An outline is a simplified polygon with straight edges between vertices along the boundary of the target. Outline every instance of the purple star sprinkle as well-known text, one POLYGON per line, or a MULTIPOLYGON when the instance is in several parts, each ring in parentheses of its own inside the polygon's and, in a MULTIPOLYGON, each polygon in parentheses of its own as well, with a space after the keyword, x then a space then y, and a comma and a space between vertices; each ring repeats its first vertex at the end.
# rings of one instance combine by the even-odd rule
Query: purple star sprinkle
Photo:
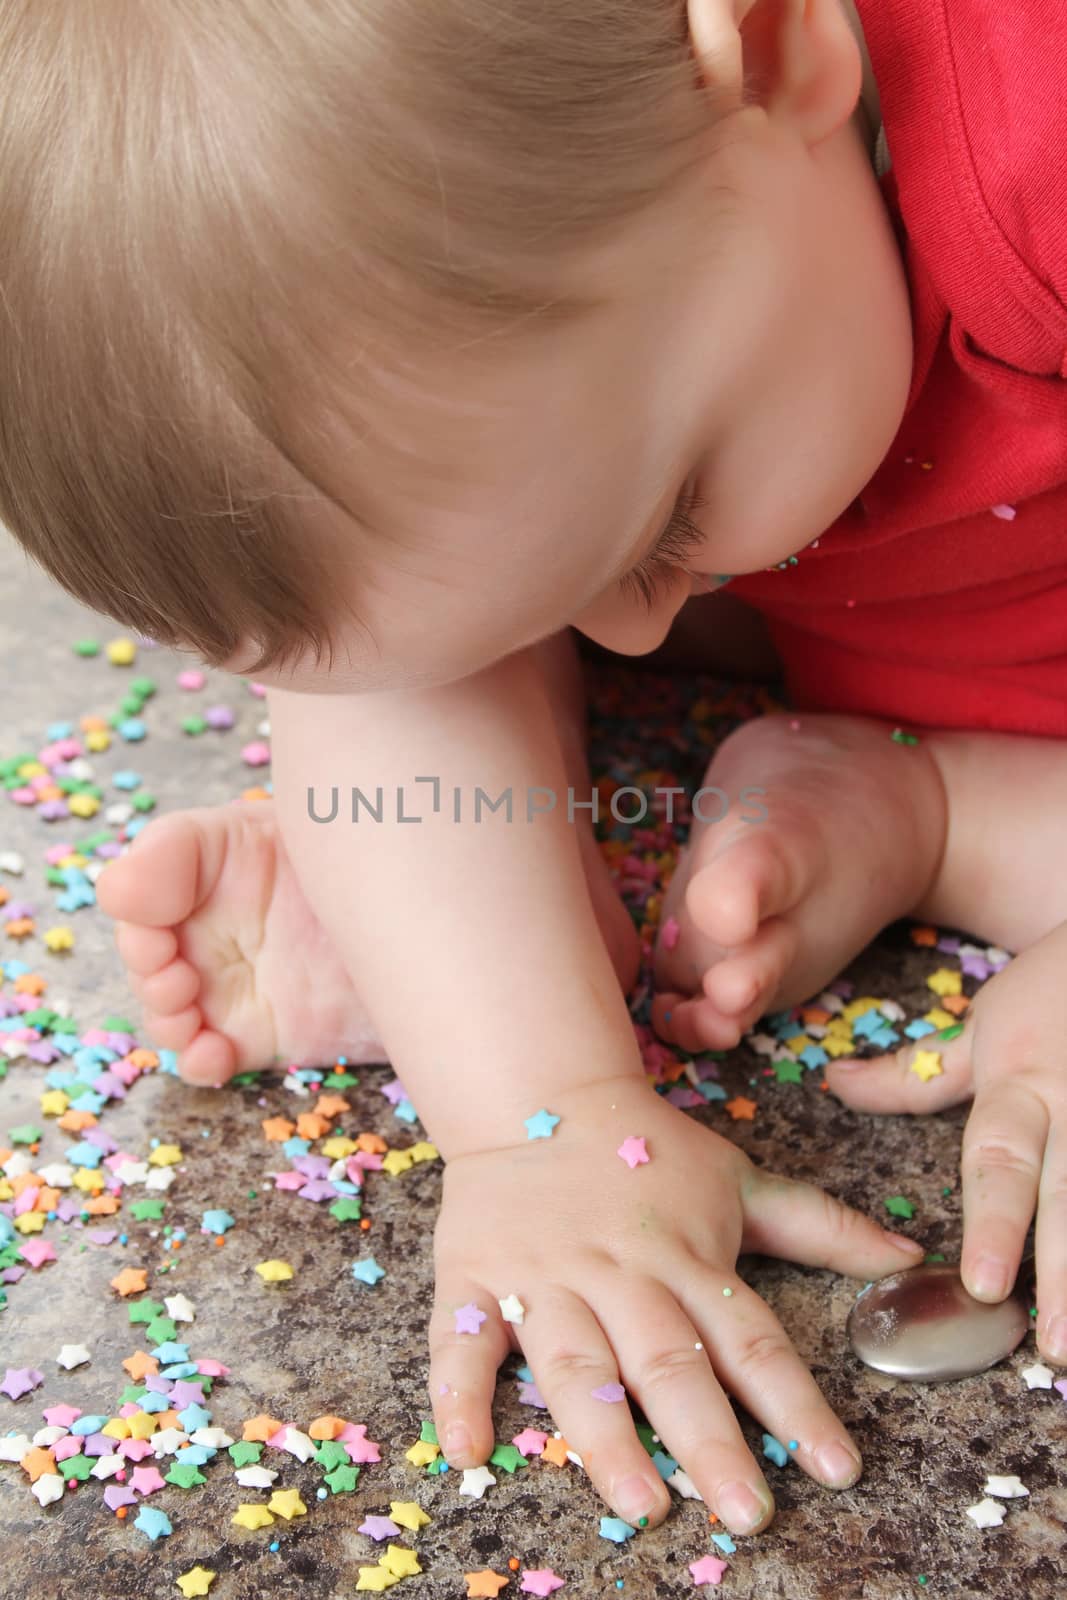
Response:
POLYGON ((456 1334, 478 1334, 482 1323, 487 1319, 487 1314, 480 1310, 477 1305, 472 1302, 454 1311, 456 1334))

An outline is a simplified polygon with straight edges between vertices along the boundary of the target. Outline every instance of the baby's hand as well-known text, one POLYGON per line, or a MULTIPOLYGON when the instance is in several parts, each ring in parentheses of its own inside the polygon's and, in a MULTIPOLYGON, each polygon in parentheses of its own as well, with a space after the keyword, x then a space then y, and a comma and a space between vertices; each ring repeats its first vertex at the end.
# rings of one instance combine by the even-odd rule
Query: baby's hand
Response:
POLYGON ((604 1498, 629 1523, 661 1521, 670 1504, 665 1486, 640 1442, 618 1385, 624 1384, 710 1506, 735 1533, 752 1533, 774 1515, 772 1494, 744 1439, 726 1394, 730 1391, 790 1452, 804 1470, 828 1486, 849 1486, 861 1474, 861 1459, 771 1310, 736 1274, 738 1253, 756 1251, 869 1279, 916 1263, 922 1250, 902 1251, 878 1225, 812 1186, 766 1175, 732 1144, 668 1104, 635 1074, 568 1090, 549 1110, 562 1118, 550 1138, 455 1158, 446 1165, 443 1203, 435 1238, 436 1298, 430 1328, 430 1391, 439 1440, 452 1467, 484 1463, 494 1446, 491 1410, 497 1367, 512 1347, 521 1347, 557 1424, 604 1498), (505 1322, 499 1301, 523 1307, 522 1322, 505 1322), (649 1161, 632 1167, 617 1151, 638 1156, 643 1139, 649 1161))
POLYGON ((961 1275, 971 1295, 995 1303, 1004 1299, 1016 1278, 1027 1231, 1037 1207, 1035 1237, 1039 1308, 1036 1332, 1040 1349, 1052 1361, 1067 1365, 1067 924, 1063 924, 1018 956, 981 987, 966 1013, 966 1024, 955 1036, 931 1035, 890 1055, 846 1066, 840 1061, 825 1070, 832 1089, 847 1104, 862 1111, 932 1112, 975 1098, 962 1138, 961 1175, 964 1222, 961 1275))

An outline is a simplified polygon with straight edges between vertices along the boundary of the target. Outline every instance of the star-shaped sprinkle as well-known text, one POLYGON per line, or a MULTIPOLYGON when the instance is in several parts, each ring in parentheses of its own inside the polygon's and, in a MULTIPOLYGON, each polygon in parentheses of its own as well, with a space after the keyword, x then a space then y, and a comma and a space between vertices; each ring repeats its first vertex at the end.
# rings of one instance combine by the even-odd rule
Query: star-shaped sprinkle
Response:
POLYGON ((397 1578, 416 1575, 423 1571, 414 1551, 402 1546, 390 1544, 384 1554, 379 1557, 379 1564, 397 1578))
POLYGON ((921 1081, 925 1082, 936 1076, 943 1074, 940 1052, 917 1049, 908 1071, 919 1077, 921 1081))
POLYGON ((382 1566, 375 1567, 359 1567, 356 1591, 382 1592, 391 1587, 400 1580, 382 1566))
POLYGON ((278 1475, 278 1471, 255 1464, 237 1469, 234 1474, 236 1482, 242 1487, 257 1489, 271 1489, 278 1475))
POLYGON ((542 1109, 529 1118, 525 1119, 524 1124, 526 1128, 528 1140, 551 1138, 556 1125, 561 1121, 560 1117, 549 1112, 546 1109, 542 1109))
POLYGON ((466 1600, 495 1600, 509 1581, 508 1577, 497 1573, 488 1568, 478 1572, 466 1572, 464 1577, 468 1585, 466 1600))
POLYGON ((379 1266, 374 1257, 370 1256, 354 1263, 352 1269, 353 1277, 359 1281, 371 1286, 375 1285, 385 1274, 384 1270, 379 1266))
POLYGON ((283 1517, 287 1520, 307 1514, 307 1507, 296 1488, 286 1490, 275 1490, 272 1495, 267 1508, 272 1514, 283 1517))
POLYGON ((324 1475, 324 1480, 334 1494, 351 1492, 355 1490, 359 1476, 359 1467, 349 1464, 340 1464, 324 1475))
POLYGON ((158 1509, 143 1505, 139 1511, 133 1524, 153 1542, 172 1533, 172 1525, 166 1514, 158 1509))
POLYGON ((599 1526, 599 1537, 621 1545, 634 1536, 636 1532, 636 1528, 623 1520, 612 1516, 601 1516, 599 1526))
POLYGON ((498 1480, 484 1464, 476 1468, 464 1469, 459 1490, 460 1495, 481 1500, 487 1488, 495 1486, 498 1480))
POLYGON ((255 1270, 264 1283, 276 1283, 291 1280, 294 1274, 292 1266, 287 1262, 277 1259, 272 1259, 256 1265, 255 1270))
POLYGON ((544 1449, 548 1438, 547 1433, 527 1427, 513 1437, 512 1442, 524 1457, 540 1456, 544 1449))
POLYGON ((56 1358, 57 1364, 69 1371, 91 1361, 91 1355, 85 1344, 65 1344, 61 1348, 56 1358))
POLYGON ((646 1164, 649 1160, 644 1137, 629 1136, 618 1148, 616 1153, 632 1170, 641 1164, 646 1164))
POLYGON ((60 1475, 53 1472, 41 1474, 33 1483, 30 1489, 42 1508, 62 1498, 65 1491, 65 1481, 60 1475))
POLYGON ((377 1515, 369 1515, 359 1527, 358 1531, 378 1541, 398 1536, 401 1528, 391 1518, 377 1515))
POLYGON ((523 1569, 520 1591, 538 1596, 545 1597, 564 1585, 564 1580, 556 1575, 551 1569, 523 1569))
POLYGON ((512 1293, 498 1301, 503 1321, 518 1325, 522 1325, 525 1315, 525 1308, 516 1295, 512 1293))
POLYGON ((558 1467, 564 1467, 568 1458, 568 1447, 566 1439, 561 1437, 548 1438, 540 1457, 558 1467))
POLYGON ((394 1502, 390 1503, 389 1515, 393 1522, 414 1532, 431 1520, 428 1514, 415 1502, 394 1502))
POLYGON ((999 1526, 1003 1523, 1005 1516, 1005 1508, 1000 1502, 986 1497, 981 1501, 967 1508, 966 1513, 979 1528, 985 1528, 999 1526))
POLYGON ((1021 1375, 1030 1390, 1037 1388, 1050 1389, 1052 1385, 1054 1376, 1053 1372, 1042 1363, 1036 1363, 1021 1371, 1021 1375))
POLYGON ((207 1595, 209 1589, 216 1576, 216 1572, 198 1565, 179 1577, 176 1582, 187 1600, 192 1600, 207 1595))
POLYGON ((736 1096, 731 1100, 724 1102, 724 1108, 733 1120, 754 1120, 757 1108, 757 1102, 742 1096, 736 1096))
POLYGON ((273 1524, 275 1518, 266 1506, 261 1504, 240 1504, 237 1511, 231 1518, 232 1523, 250 1530, 254 1530, 273 1524))
POLYGON ((35 1369, 25 1368, 19 1369, 7 1368, 4 1380, 0 1387, 0 1391, 13 1401, 31 1392, 43 1383, 43 1374, 35 1369))
POLYGON ((678 944, 680 933, 680 926, 675 916, 670 916, 664 921, 661 931, 661 943, 668 952, 674 950, 678 944))
POLYGON ((124 1298, 132 1294, 142 1292, 146 1289, 147 1281, 147 1269, 126 1267, 110 1281, 110 1285, 124 1298))
POLYGON ((135 1492, 143 1496, 148 1496, 164 1487, 164 1480, 156 1467, 152 1466, 137 1466, 130 1476, 130 1485, 135 1492))
POLYGON ((1009 1476, 988 1476, 983 1492, 987 1496, 996 1496, 1002 1498, 1013 1498, 1029 1496, 1029 1491, 1022 1483, 1017 1475, 1009 1476))
MULTIPOLYGON (((31 1239, 20 1247, 19 1255, 35 1270, 47 1263, 56 1261, 57 1257, 53 1244, 49 1240, 37 1239, 31 1239)), ((42 1227, 44 1218, 41 1213, 26 1213, 27 1218, 32 1215, 42 1216, 42 1227)))
POLYGON ((171 1467, 166 1476, 166 1482, 184 1489, 203 1484, 208 1480, 195 1464, 180 1461, 176 1461, 171 1467))
POLYGON ((727 1562, 710 1555, 706 1555, 696 1561, 688 1564, 695 1586, 718 1584, 728 1567, 727 1562))
POLYGON ((487 1314, 480 1310, 475 1303, 470 1302, 454 1311, 455 1333, 477 1335, 483 1322, 487 1320, 487 1314))
POLYGON ((165 1297, 165 1304, 168 1315, 175 1322, 193 1322, 195 1314, 194 1307, 184 1294, 178 1294, 170 1297, 165 1297))
POLYGON ((617 1403, 625 1400, 625 1390, 622 1384, 615 1381, 610 1381, 591 1391, 591 1398, 607 1403, 617 1403))

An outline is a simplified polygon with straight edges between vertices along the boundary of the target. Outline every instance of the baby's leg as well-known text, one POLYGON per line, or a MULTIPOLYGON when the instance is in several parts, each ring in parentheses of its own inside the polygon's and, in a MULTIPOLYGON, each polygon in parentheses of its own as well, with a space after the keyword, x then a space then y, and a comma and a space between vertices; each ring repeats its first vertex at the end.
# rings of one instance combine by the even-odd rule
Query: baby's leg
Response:
MULTIPOLYGON (((117 940, 132 988, 143 1004, 145 1025, 158 1046, 179 1051, 182 1075, 195 1083, 219 1083, 236 1072, 282 1060, 325 1064, 343 1054, 353 1063, 383 1060, 385 1055, 363 1004, 306 900, 282 845, 270 800, 209 808, 161 817, 139 835, 132 849, 100 875, 98 894, 101 907, 118 921, 117 940)), ((572 637, 566 631, 534 648, 555 714, 568 780, 579 794, 589 793, 583 680, 572 637)), ((598 923, 624 992, 633 985, 639 964, 638 936, 615 889, 586 812, 578 812, 576 824, 586 880, 598 923)), ((344 831, 337 829, 337 849, 343 848, 344 831)), ((315 701, 308 699, 308 715, 314 717, 315 701)))
POLYGON ((923 904, 937 879, 945 836, 945 797, 940 768, 925 739, 916 745, 893 742, 891 725, 850 715, 762 716, 738 728, 719 747, 702 782, 729 799, 730 811, 717 822, 717 795, 700 802, 707 821, 695 820, 688 845, 665 897, 656 963, 659 986, 652 1019, 662 1036, 687 1049, 730 1047, 765 1012, 806 1000, 838 973, 885 925, 923 904), (743 791, 762 790, 745 801, 743 791))

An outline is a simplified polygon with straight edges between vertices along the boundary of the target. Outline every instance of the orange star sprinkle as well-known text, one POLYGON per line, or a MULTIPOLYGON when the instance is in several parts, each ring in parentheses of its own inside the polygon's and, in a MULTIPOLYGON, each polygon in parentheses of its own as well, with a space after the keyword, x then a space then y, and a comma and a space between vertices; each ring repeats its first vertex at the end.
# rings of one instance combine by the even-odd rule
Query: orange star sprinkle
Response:
POLYGON ((123 1367, 134 1381, 138 1383, 147 1375, 157 1375, 160 1369, 158 1360, 145 1352, 139 1350, 121 1363, 123 1367))
POLYGON ((961 1016, 968 1008, 970 1004, 970 998, 962 993, 957 995, 947 995, 942 998, 940 1003, 944 1009, 957 1016, 961 1016))
POLYGON ((14 986, 15 992, 35 996, 43 994, 47 986, 45 980, 37 974, 30 973, 23 975, 16 980, 14 986))
POLYGON ((284 1142, 295 1132, 295 1124, 281 1116, 277 1116, 262 1121, 261 1126, 268 1141, 277 1142, 284 1142))
POLYGON ((547 1441, 542 1452, 542 1458, 551 1462, 559 1467, 565 1466, 567 1459, 567 1451, 569 1447, 565 1438, 550 1437, 547 1441))
POLYGON ((495 1600, 501 1589, 509 1583, 508 1577, 498 1574, 490 1569, 485 1569, 480 1572, 468 1572, 463 1575, 468 1583, 467 1600, 495 1600))
POLYGON ((912 928, 910 934, 913 944, 919 946, 932 947, 936 946, 938 934, 935 928, 923 925, 912 928))
POLYGON ((757 1109, 757 1102, 742 1096, 737 1096, 732 1100, 725 1102, 724 1108, 729 1114, 733 1120, 753 1120, 757 1109))
POLYGON ((324 1093, 319 1095, 314 1109, 316 1113, 330 1119, 350 1110, 350 1104, 343 1096, 333 1093, 324 1093))
POLYGON ((96 1125, 97 1119, 95 1115, 87 1111, 71 1108, 58 1120, 57 1124, 63 1131, 74 1133, 82 1131, 87 1128, 96 1125))
POLYGON ((388 1148, 385 1140, 373 1132, 361 1132, 355 1141, 358 1149, 367 1153, 378 1154, 385 1154, 388 1148))
POLYGON ((21 1458, 20 1464, 30 1477, 31 1482, 36 1482, 38 1478, 45 1474, 54 1474, 58 1470, 53 1450, 39 1447, 34 1447, 21 1458))
POLYGON ((265 1443, 284 1426, 280 1421, 266 1414, 260 1414, 244 1423, 242 1437, 246 1441, 265 1443))
POLYGON ((333 1440, 337 1438, 347 1425, 344 1419, 331 1415, 325 1415, 317 1418, 309 1424, 308 1433, 309 1437, 314 1440, 333 1440))
POLYGON ((128 1058, 131 1064, 143 1071, 155 1068, 159 1063, 159 1058, 156 1052, 146 1047, 139 1047, 131 1051, 128 1058))
POLYGON ((127 1267, 110 1281, 110 1285, 124 1298, 134 1293, 143 1292, 147 1286, 147 1270, 127 1267))
POLYGON ((306 1112, 299 1115, 297 1121, 297 1132, 301 1138, 316 1140, 322 1137, 329 1129, 329 1121, 315 1112, 306 1112))

